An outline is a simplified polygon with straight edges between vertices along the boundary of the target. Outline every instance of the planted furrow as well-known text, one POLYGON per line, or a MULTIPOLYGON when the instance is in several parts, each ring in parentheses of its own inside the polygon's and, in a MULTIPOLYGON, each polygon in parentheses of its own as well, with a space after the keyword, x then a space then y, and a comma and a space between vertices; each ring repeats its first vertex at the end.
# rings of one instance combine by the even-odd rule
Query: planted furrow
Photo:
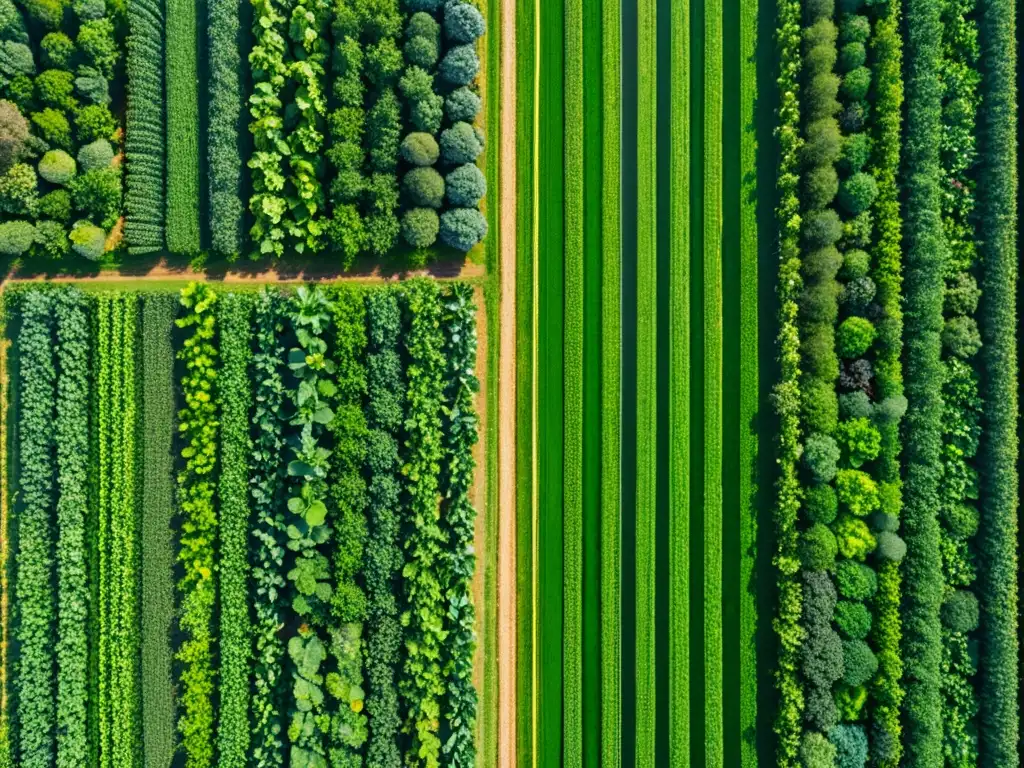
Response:
POLYGON ((167 249, 175 253, 197 253, 200 248, 200 158, 199 139, 200 123, 199 108, 198 39, 197 0, 167 0, 165 25, 166 85, 166 207, 165 228, 167 249))
POLYGON ((241 118, 244 99, 242 83, 242 64, 239 47, 240 25, 240 2, 236 0, 207 0, 207 32, 208 84, 207 108, 209 121, 206 152, 209 208, 208 213, 212 249, 219 254, 233 258, 243 251, 243 230, 244 208, 241 196, 242 166, 240 133, 244 129, 241 118))

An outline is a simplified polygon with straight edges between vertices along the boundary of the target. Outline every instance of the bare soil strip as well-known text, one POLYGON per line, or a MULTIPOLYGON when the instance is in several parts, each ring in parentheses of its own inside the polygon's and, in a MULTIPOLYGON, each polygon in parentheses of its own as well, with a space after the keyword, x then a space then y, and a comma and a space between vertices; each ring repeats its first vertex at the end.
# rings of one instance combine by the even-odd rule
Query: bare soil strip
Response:
POLYGON ((499 247, 500 291, 498 429, 498 526, 498 689, 499 693, 498 768, 516 768, 517 663, 516 570, 516 356, 516 214, 516 7, 515 0, 501 0, 501 35, 500 188, 499 247))

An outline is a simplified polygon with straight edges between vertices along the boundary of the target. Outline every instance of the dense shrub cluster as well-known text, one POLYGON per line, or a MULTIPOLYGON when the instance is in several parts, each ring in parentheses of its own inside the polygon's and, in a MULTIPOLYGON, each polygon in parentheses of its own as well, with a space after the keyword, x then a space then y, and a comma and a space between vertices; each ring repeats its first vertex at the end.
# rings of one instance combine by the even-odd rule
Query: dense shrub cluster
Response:
POLYGON ((210 0, 207 4, 208 19, 207 34, 207 55, 209 63, 209 78, 207 146, 207 182, 209 190, 209 219, 212 251, 232 257, 236 256, 244 250, 243 239, 242 165, 240 134, 244 130, 241 118, 244 99, 243 93, 242 64, 238 42, 240 33, 240 3, 221 0, 210 0))
MULTIPOLYGON (((31 255, 51 259, 65 257, 71 250, 93 261, 118 244, 119 232, 114 231, 122 209, 121 167, 112 162, 100 167, 76 159, 86 146, 101 142, 113 147, 120 144, 121 132, 111 107, 110 83, 114 78, 122 55, 123 34, 114 18, 101 6, 94 4, 27 3, 19 7, 7 2, 4 10, 6 22, 0 32, 0 44, 3 55, 0 67, 0 117, 6 142, 0 157, 0 210, 6 221, 0 225, 0 253, 7 256, 31 255), (70 236, 74 230, 100 231, 100 243, 70 236), (107 244, 107 233, 114 235, 107 244)), ((95 159, 95 152, 87 152, 85 160, 95 159)))

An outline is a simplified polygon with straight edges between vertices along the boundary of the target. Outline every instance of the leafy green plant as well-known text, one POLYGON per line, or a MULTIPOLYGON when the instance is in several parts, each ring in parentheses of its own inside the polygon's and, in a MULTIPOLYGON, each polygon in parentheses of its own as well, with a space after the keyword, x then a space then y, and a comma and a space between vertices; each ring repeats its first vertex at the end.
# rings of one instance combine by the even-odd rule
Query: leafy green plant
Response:
POLYGON ((242 64, 238 42, 240 30, 240 3, 221 0, 207 2, 207 48, 209 64, 208 125, 207 148, 209 199, 209 217, 212 249, 220 254, 235 257, 243 250, 242 160, 238 133, 244 100, 241 73, 242 64))
POLYGON ((196 253, 201 248, 200 235, 199 77, 198 72, 198 6, 185 0, 170 0, 166 6, 164 40, 174 42, 164 47, 166 88, 166 204, 165 231, 167 248, 176 253, 196 253))

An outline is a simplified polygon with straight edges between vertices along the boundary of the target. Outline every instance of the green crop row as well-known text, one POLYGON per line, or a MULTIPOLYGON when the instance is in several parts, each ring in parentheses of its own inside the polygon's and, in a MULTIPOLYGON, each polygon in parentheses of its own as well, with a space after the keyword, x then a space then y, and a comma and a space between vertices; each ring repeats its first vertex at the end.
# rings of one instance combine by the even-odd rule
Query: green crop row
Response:
POLYGON ((252 296, 230 293, 221 297, 217 307, 221 366, 217 374, 217 396, 220 406, 220 472, 217 484, 217 510, 219 521, 218 569, 219 573, 219 702, 217 739, 218 765, 228 768, 246 768, 249 749, 249 644, 250 630, 247 583, 248 569, 248 536, 250 513, 248 501, 248 460, 251 452, 249 431, 251 400, 250 380, 252 296))
POLYGON ((57 667, 60 671, 57 684, 57 766, 82 766, 88 759, 87 723, 89 642, 87 609, 89 602, 86 562, 86 522, 89 505, 89 488, 90 326, 84 298, 75 288, 59 292, 54 299, 54 314, 56 318, 56 358, 58 369, 55 430, 58 497, 56 507, 57 533, 57 602, 58 636, 56 651, 57 667))
POLYGON ((52 340, 52 298, 44 293, 31 293, 24 298, 18 348, 23 383, 18 395, 19 435, 17 476, 21 509, 17 518, 17 551, 15 557, 15 609, 13 637, 19 650, 15 668, 14 689, 17 695, 17 764, 26 768, 47 768, 52 765, 56 754, 56 699, 55 658, 51 632, 56 616, 56 602, 52 584, 54 532, 50 516, 55 494, 53 453, 56 380, 52 340))
POLYGON ((164 90, 164 9, 162 3, 151 0, 139 0, 127 4, 129 34, 127 43, 128 97, 126 120, 125 152, 128 160, 125 182, 125 237, 130 253, 143 253, 162 249, 164 245, 165 211, 165 158, 166 124, 163 106, 164 90))
POLYGON ((143 744, 144 765, 169 765, 173 758, 175 743, 175 698, 173 668, 173 650, 170 635, 175 610, 173 570, 174 554, 173 518, 175 513, 173 439, 175 422, 174 355, 172 333, 178 302, 174 294, 153 294, 142 297, 141 343, 142 417, 144 440, 142 455, 142 495, 145 512, 141 518, 142 602, 144 608, 141 618, 142 643, 141 656, 143 744))
POLYGON ((200 250, 200 158, 199 141, 200 125, 198 52, 198 4, 193 0, 169 0, 166 5, 164 45, 166 85, 166 209, 165 227, 167 248, 174 253, 194 253, 200 250))
POLYGON ((176 355, 182 366, 181 390, 184 406, 178 413, 179 432, 184 446, 180 455, 186 462, 177 477, 177 504, 184 518, 178 541, 178 558, 181 568, 178 589, 180 595, 179 624, 183 637, 176 656, 181 665, 178 694, 179 712, 178 729, 188 768, 205 768, 214 764, 214 653, 213 622, 216 599, 215 562, 215 540, 218 527, 214 500, 219 436, 216 392, 217 330, 214 310, 218 295, 205 283, 190 283, 181 293, 180 302, 186 313, 175 324, 189 336, 176 355))

